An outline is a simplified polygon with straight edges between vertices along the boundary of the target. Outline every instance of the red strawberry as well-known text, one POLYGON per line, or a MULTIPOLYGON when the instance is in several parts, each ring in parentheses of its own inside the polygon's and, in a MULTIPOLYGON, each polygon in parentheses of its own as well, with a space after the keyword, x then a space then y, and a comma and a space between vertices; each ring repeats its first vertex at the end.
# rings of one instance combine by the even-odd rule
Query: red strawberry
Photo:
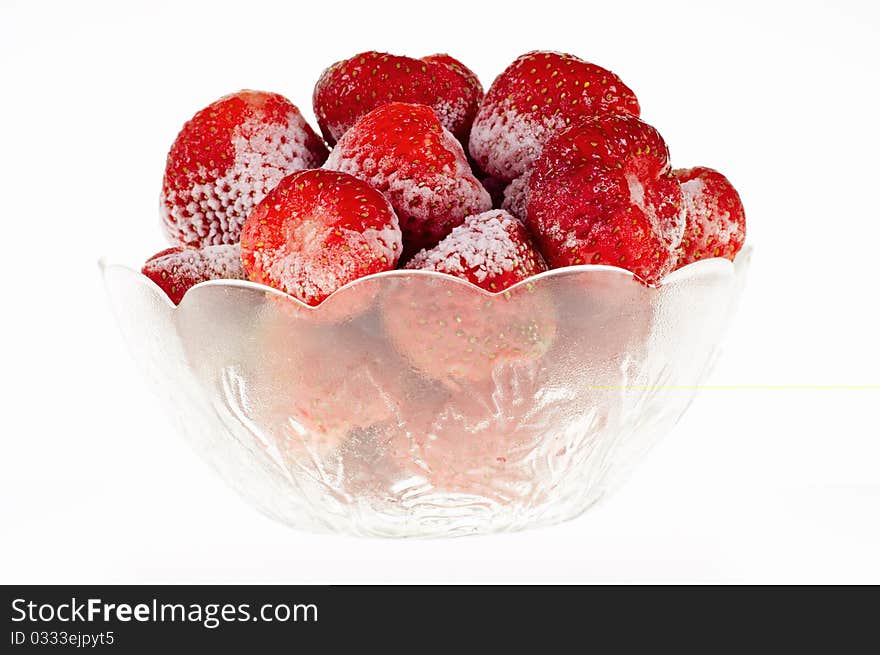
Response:
POLYGON ((525 228, 519 221, 503 210, 492 210, 478 215, 469 216, 434 248, 421 251, 407 263, 406 268, 442 272, 464 279, 490 292, 501 291, 518 282, 548 269, 525 228))
POLYGON ((625 112, 638 116, 640 111, 638 102, 633 92, 612 72, 571 55, 552 52, 536 51, 520 56, 494 81, 482 102, 473 124, 469 142, 469 153, 486 173, 509 181, 525 173, 540 153, 543 145, 553 133, 565 127, 580 116, 594 116, 609 112, 625 112))
POLYGON ((445 52, 423 57, 422 61, 446 66, 458 75, 464 83, 463 88, 456 84, 455 89, 466 102, 462 105, 460 100, 448 106, 436 101, 432 106, 438 114, 444 124, 462 143, 466 145, 472 124, 484 94, 483 88, 476 74, 461 62, 445 52), (459 106, 466 106, 463 118, 456 124, 455 117, 459 106))
POLYGON ((242 231, 241 254, 244 267, 251 280, 269 285, 293 295, 309 305, 316 305, 340 287, 360 277, 395 268, 401 251, 401 234, 396 215, 382 194, 350 175, 321 169, 302 171, 284 178, 250 214, 242 231))
POLYGON ((552 267, 582 264, 607 264, 629 269, 647 283, 655 283, 674 267, 674 251, 680 244, 684 228, 681 187, 670 171, 668 149, 660 134, 652 127, 629 114, 606 114, 597 118, 583 118, 552 137, 535 163, 529 184, 527 223, 536 237, 543 253, 552 267))
POLYGON ((427 106, 401 103, 390 103, 375 109, 359 120, 339 141, 325 164, 325 168, 347 172, 365 181, 385 194, 397 213, 403 233, 405 257, 423 248, 434 246, 468 215, 482 212, 491 208, 491 197, 471 172, 461 145, 441 124, 433 110, 427 106))
POLYGON ((434 109, 446 128, 462 140, 466 139, 483 91, 476 76, 462 64, 448 55, 432 55, 421 60, 371 51, 334 64, 324 71, 314 90, 313 105, 321 130, 329 144, 334 144, 360 118, 374 109, 390 102, 404 102, 428 105, 434 109))
POLYGON ((710 168, 698 167, 690 169, 679 169, 672 172, 681 184, 684 200, 686 223, 684 235, 678 251, 678 267, 709 257, 724 257, 732 261, 743 245, 746 235, 745 213, 741 200, 737 192, 724 175, 710 168))
POLYGON ((181 130, 168 155, 163 184, 161 210, 166 234, 172 242, 192 246, 229 244, 238 242, 242 224, 254 206, 285 176, 298 170, 320 166, 328 154, 325 145, 303 118, 296 106, 278 94, 256 91, 242 91, 221 98, 197 113, 181 130))
POLYGON ((147 259, 141 272, 162 288, 175 305, 180 303, 185 293, 196 284, 212 279, 247 279, 240 260, 240 250, 238 244, 228 245, 207 246, 202 249, 174 247, 162 251, 147 259))

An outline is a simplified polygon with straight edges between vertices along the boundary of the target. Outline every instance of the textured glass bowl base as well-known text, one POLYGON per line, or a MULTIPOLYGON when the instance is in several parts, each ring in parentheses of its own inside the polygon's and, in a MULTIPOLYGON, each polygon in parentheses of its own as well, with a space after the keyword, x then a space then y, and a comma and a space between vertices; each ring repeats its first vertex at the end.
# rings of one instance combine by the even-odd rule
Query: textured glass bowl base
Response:
POLYGON ((191 289, 176 308, 150 280, 127 267, 101 264, 118 323, 137 361, 179 423, 181 433, 233 488, 263 513, 296 528, 363 535, 440 537, 514 530, 559 522, 579 515, 621 482, 646 451, 677 422, 707 375, 742 288, 750 253, 743 251, 734 263, 719 258, 702 261, 672 273, 658 289, 642 286, 626 270, 587 265, 550 271, 493 296, 454 278, 429 272, 395 271, 357 280, 314 309, 259 284, 234 281, 211 281, 191 289))

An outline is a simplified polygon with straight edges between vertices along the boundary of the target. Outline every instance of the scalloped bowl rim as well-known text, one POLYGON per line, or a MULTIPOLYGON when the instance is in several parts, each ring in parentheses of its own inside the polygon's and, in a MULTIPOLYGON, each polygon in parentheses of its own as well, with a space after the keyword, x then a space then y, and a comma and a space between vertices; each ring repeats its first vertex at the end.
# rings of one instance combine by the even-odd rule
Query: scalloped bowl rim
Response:
MULTIPOLYGON (((338 295, 344 295, 357 286, 377 280, 389 278, 433 278, 449 284, 455 284, 487 297, 493 297, 535 284, 546 279, 577 274, 607 273, 630 278, 642 286, 640 279, 631 271, 617 266, 597 264, 581 264, 550 269, 520 281, 501 291, 491 292, 460 278, 449 274, 433 271, 409 269, 398 269, 367 275, 354 280, 338 288, 317 306, 309 305, 292 295, 272 287, 248 280, 228 279, 218 279, 201 282, 188 289, 184 298, 194 290, 204 287, 227 287, 247 289, 263 292, 288 300, 307 310, 318 311, 332 298, 338 295)), ((683 278, 697 277, 723 271, 735 272, 735 262, 726 258, 712 257, 693 262, 669 273, 656 285, 642 285, 652 289, 660 289, 683 278)), ((111 262, 108 257, 102 255, 97 262, 102 273, 110 269, 123 269, 141 276, 144 282, 156 290, 171 308, 177 307, 157 283, 128 265, 111 262)), ((735 259, 749 259, 752 253, 752 247, 746 244, 737 255, 735 259)))

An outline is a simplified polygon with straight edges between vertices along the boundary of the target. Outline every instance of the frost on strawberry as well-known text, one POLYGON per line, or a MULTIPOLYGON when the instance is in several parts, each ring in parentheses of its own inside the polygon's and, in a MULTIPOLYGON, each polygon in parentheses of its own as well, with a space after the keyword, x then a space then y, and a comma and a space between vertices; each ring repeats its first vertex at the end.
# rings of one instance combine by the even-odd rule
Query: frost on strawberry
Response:
POLYGON ((419 252, 406 265, 407 269, 430 270, 448 274, 464 279, 490 292, 502 291, 512 285, 547 269, 545 262, 535 247, 529 234, 519 221, 503 210, 491 210, 484 213, 467 217, 462 225, 457 227, 434 248, 419 252))
POLYGON ((445 53, 423 56, 422 61, 432 64, 444 66, 454 72, 461 80, 457 82, 444 82, 444 86, 448 85, 443 96, 454 97, 453 102, 445 101, 435 102, 432 106, 443 124, 466 146, 471 127, 484 94, 483 87, 475 73, 458 60, 445 53))
POLYGON ((238 244, 228 245, 207 246, 201 249, 178 247, 169 248, 154 255, 147 260, 142 268, 142 272, 160 287, 175 304, 179 304, 187 291, 195 285, 205 281, 217 279, 247 279, 240 260, 240 250, 238 244))
POLYGON ((520 220, 525 221, 526 217, 528 198, 528 189, 530 174, 529 171, 509 183, 504 190, 501 207, 520 220))
POLYGON ((554 136, 545 146, 531 173, 528 195, 527 222, 551 268, 583 264, 606 264, 628 269, 647 283, 655 284, 675 266, 675 251, 680 245, 684 231, 684 216, 681 186, 671 173, 667 145, 655 129, 630 114, 607 114, 596 118, 582 118, 554 136))
POLYGON ((259 91, 241 91, 221 98, 197 113, 184 126, 171 147, 166 164, 160 207, 166 235, 172 243, 196 247, 238 242, 242 225, 250 212, 283 177, 299 170, 320 166, 328 154, 326 146, 307 123, 295 105, 281 95, 259 91))
POLYGON ((683 196, 686 222, 684 235, 677 253, 677 268, 705 258, 722 257, 733 260, 743 245, 746 237, 746 222, 744 210, 739 194, 726 177, 717 171, 703 166, 690 169, 679 169, 674 171, 675 178, 680 182, 683 196))
POLYGON ((385 194, 397 213, 403 234, 405 258, 425 248, 434 246, 469 215, 491 209, 491 197, 472 173, 461 145, 441 123, 432 109, 421 104, 391 103, 375 109, 358 121, 336 144, 324 168, 350 173, 385 194))
POLYGON ((610 112, 623 112, 639 116, 640 109, 635 94, 612 72, 571 55, 537 50, 520 56, 494 81, 483 100, 473 124, 469 140, 469 151, 482 170, 491 175, 510 181, 525 173, 540 154, 544 143, 556 132, 582 116, 595 116, 610 112))
POLYGON ((391 206, 381 193, 348 174, 319 169, 299 172, 284 178, 251 213, 244 226, 241 243, 242 262, 250 279, 279 289, 310 305, 317 305, 340 287, 363 276, 393 269, 401 253, 401 234, 397 218, 391 206))
POLYGON ((314 110, 321 130, 328 143, 335 144, 361 117, 390 101, 429 105, 436 113, 445 127, 465 144, 484 89, 475 74, 460 62, 447 54, 430 55, 421 59, 370 51, 336 63, 325 70, 315 87, 313 97, 314 110))

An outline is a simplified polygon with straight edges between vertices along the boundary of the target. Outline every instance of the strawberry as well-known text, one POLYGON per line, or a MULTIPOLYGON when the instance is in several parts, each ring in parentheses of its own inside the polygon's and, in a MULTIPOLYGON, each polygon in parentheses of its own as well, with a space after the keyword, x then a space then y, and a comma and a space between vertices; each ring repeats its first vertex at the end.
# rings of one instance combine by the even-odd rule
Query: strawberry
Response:
POLYGON ((241 254, 244 267, 251 280, 272 286, 294 296, 309 305, 316 305, 340 287, 360 277, 395 268, 401 251, 401 234, 396 215, 387 200, 380 193, 361 181, 344 173, 319 169, 297 172, 283 179, 250 214, 242 230, 241 254))
POLYGON ((328 154, 325 145, 303 118, 296 106, 279 94, 245 90, 221 98, 195 114, 184 126, 174 142, 168 155, 162 189, 161 211, 166 234, 172 243, 195 247, 237 243, 242 224, 254 206, 285 176, 298 170, 320 166, 328 154))
POLYGON ((442 272, 467 280, 485 290, 492 292, 501 291, 518 282, 547 269, 545 262, 536 249, 526 229, 519 221, 503 210, 491 210, 481 214, 469 216, 434 248, 421 251, 408 262, 405 268, 442 272))
POLYGON ((540 153, 543 145, 551 135, 581 116, 595 116, 609 112, 624 112, 639 116, 640 109, 635 94, 612 72, 571 55, 552 52, 536 51, 520 56, 494 81, 482 102, 472 127, 469 142, 469 153, 486 173, 507 180, 512 180, 526 172, 540 153))
MULTIPOLYGON (((548 436, 531 421, 509 418, 522 415, 521 407, 510 408, 504 404, 509 396, 496 392, 496 382, 490 380, 482 384, 470 385, 456 393, 441 389, 403 409, 407 420, 392 436, 386 447, 387 453, 409 476, 425 479, 431 487, 443 492, 493 499, 500 503, 508 503, 517 490, 535 483, 534 452, 547 444, 548 436)), ((542 408, 541 420, 553 412, 557 403, 542 408)), ((527 393, 520 385, 510 397, 527 393)))
POLYGON ((385 295, 382 312, 385 329, 396 349, 415 369, 428 378, 441 381, 450 388, 459 389, 466 385, 491 379, 495 370, 500 367, 533 367, 553 343, 557 329, 554 304, 549 296, 528 282, 491 295, 453 278, 426 279, 414 276, 399 279, 391 292, 385 295))
POLYGON ((432 109, 426 106, 402 103, 389 103, 372 111, 360 119, 339 141, 325 164, 325 168, 349 173, 365 181, 385 194, 397 213, 404 238, 404 258, 424 248, 434 246, 467 216, 491 209, 491 197, 471 172, 461 145, 441 123, 432 109))
POLYGON ((541 157, 535 162, 529 183, 527 210, 527 221, 551 267, 584 264, 606 264, 628 269, 648 284, 654 284, 674 267, 674 251, 680 244, 684 229, 681 187, 670 171, 668 149, 660 134, 652 127, 629 114, 606 114, 596 118, 582 118, 553 136, 545 145, 541 157))
POLYGON ((528 198, 528 188, 530 176, 530 172, 527 172, 512 181, 505 187, 501 207, 521 221, 525 221, 528 198))
POLYGON ((436 102, 432 106, 438 114, 446 127, 466 146, 471 127, 484 94, 483 87, 475 73, 458 60, 445 53, 439 53, 423 57, 422 61, 432 64, 437 64, 445 66, 455 72, 463 82, 462 86, 455 84, 456 95, 465 101, 459 100, 450 107, 436 102), (456 115, 455 107, 460 104, 465 107, 463 116, 457 123, 453 119, 456 115))
POLYGON ((672 172, 680 183, 684 200, 686 222, 684 235, 677 253, 677 268, 707 257, 722 257, 733 260, 745 241, 746 233, 745 213, 739 194, 724 175, 710 168, 698 167, 690 169, 679 169, 672 172))
POLYGON ((418 59, 370 51, 332 65, 324 71, 314 89, 313 106, 322 132, 328 143, 333 144, 360 118, 374 109, 390 102, 403 102, 428 105, 433 108, 446 128, 465 143, 483 91, 482 87, 473 72, 449 55, 440 54, 418 59))
POLYGON ((215 279, 247 279, 241 263, 239 245, 225 245, 207 246, 201 249, 178 247, 169 248, 154 255, 147 260, 142 269, 142 273, 148 277, 164 291, 175 305, 179 304, 187 291, 198 283, 215 279))
POLYGON ((403 384, 404 376, 388 367, 384 343, 357 328, 347 324, 327 325, 311 322, 292 307, 284 307, 285 298, 278 298, 279 302, 266 307, 257 318, 255 342, 261 346, 248 363, 254 384, 248 390, 253 417, 277 445, 285 460, 294 468, 314 461, 320 465, 347 439, 349 432, 381 422, 393 416, 397 397, 404 395, 397 386, 403 384))

